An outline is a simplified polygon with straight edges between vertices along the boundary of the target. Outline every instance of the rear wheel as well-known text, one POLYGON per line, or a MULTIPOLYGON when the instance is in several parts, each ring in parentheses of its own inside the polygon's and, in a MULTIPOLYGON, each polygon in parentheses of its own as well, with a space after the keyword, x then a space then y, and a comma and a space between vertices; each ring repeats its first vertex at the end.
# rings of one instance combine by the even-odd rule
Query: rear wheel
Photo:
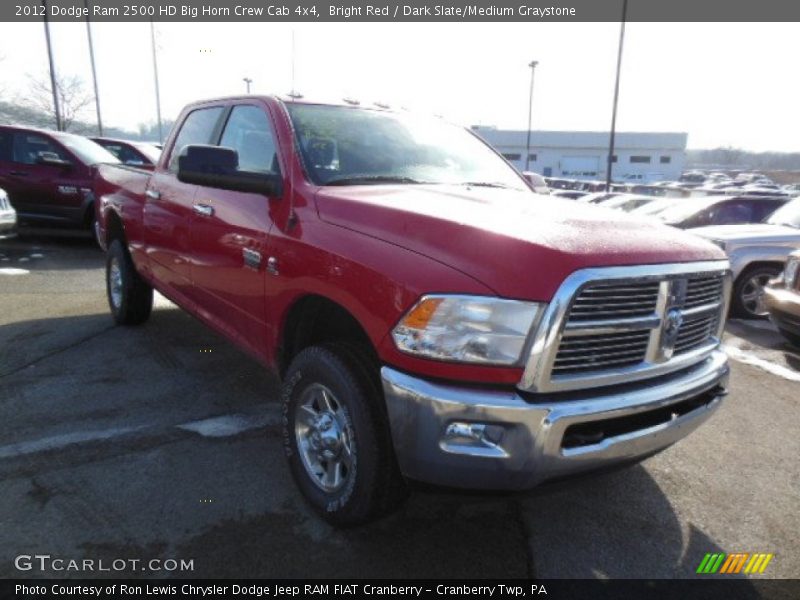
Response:
POLYGON ((151 313, 153 301, 153 289, 138 275, 128 252, 121 241, 117 239, 110 244, 106 262, 106 282, 108 302, 114 319, 117 324, 128 325, 135 325, 144 322, 151 313))
POLYGON ((780 266, 770 265, 763 265, 747 268, 739 277, 734 285, 731 312, 733 316, 750 319, 762 319, 767 317, 768 311, 763 301, 764 288, 769 280, 777 276, 781 271, 780 266))
POLYGON ((385 412, 381 407, 382 396, 369 372, 369 366, 362 356, 346 345, 326 344, 305 349, 291 362, 283 387, 284 446, 292 475, 305 498, 328 522, 340 526, 357 525, 379 517, 387 513, 405 499, 405 486, 394 458, 385 412))

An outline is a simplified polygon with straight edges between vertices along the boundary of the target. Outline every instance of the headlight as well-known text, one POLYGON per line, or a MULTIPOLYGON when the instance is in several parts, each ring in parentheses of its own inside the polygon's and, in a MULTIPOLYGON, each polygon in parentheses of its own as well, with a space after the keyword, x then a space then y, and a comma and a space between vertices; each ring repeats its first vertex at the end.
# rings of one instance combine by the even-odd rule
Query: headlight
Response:
POLYGON ((790 256, 788 259, 784 270, 783 277, 786 289, 794 289, 796 285, 798 275, 798 271, 800 271, 800 257, 794 256, 790 256))
POLYGON ((393 339, 400 350, 407 353, 430 358, 480 364, 513 365, 520 363, 530 331, 544 305, 536 303, 477 296, 428 295, 421 298, 393 330, 393 339))

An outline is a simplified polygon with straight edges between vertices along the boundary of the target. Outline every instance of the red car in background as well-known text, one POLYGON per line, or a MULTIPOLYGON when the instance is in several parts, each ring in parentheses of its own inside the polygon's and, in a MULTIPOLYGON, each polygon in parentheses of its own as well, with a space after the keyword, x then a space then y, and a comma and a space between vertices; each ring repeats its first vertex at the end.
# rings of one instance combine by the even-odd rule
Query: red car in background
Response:
POLYGON ((101 137, 91 137, 90 139, 105 148, 115 156, 123 163, 131 166, 135 166, 152 171, 160 158, 161 151, 157 146, 151 143, 136 141, 132 141, 101 137))
POLYGON ((18 126, 0 126, 0 188, 5 189, 20 221, 41 221, 53 224, 93 227, 94 217, 94 176, 98 163, 120 163, 116 157, 93 141, 78 135, 18 126))

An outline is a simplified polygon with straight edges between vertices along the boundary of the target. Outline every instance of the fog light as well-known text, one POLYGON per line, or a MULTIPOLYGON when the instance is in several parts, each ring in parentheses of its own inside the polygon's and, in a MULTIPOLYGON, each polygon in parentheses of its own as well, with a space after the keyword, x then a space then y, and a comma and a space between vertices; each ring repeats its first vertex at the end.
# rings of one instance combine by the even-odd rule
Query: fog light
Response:
POLYGON ((440 443, 442 450, 451 453, 479 456, 507 458, 508 454, 501 446, 504 430, 502 426, 481 423, 453 422, 446 427, 440 443))

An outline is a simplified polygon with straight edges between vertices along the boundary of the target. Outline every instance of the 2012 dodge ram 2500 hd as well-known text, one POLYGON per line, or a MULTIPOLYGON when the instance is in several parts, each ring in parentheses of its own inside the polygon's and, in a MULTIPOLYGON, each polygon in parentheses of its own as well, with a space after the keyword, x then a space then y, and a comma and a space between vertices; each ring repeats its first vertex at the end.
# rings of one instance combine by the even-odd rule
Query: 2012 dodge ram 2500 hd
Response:
POLYGON ((331 522, 342 525, 362 522, 384 513, 403 498, 406 479, 467 488, 524 489, 548 479, 649 456, 690 433, 718 408, 725 393, 729 369, 719 344, 730 288, 729 265, 719 248, 696 237, 599 208, 534 194, 522 176, 471 132, 442 122, 384 109, 249 96, 196 103, 183 110, 153 174, 122 165, 101 166, 98 176, 98 236, 107 248, 107 288, 111 311, 118 324, 138 324, 149 316, 154 288, 277 371, 283 379, 284 446, 291 471, 305 498, 331 522))

